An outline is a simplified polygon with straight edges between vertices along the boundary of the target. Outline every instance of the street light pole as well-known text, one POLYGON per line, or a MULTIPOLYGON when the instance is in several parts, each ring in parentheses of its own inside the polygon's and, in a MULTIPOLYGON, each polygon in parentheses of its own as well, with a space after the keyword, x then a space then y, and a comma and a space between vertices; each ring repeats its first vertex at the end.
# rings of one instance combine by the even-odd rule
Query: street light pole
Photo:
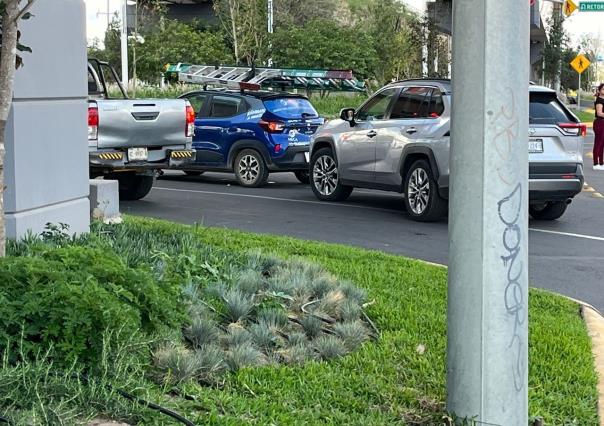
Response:
POLYGON ((529 33, 529 2, 525 0, 458 0, 453 2, 453 32, 452 115, 450 169, 449 265, 447 336, 447 409, 461 419, 466 418, 484 425, 526 426, 528 421, 528 125, 529 33))
POLYGON ((133 97, 136 98, 137 78, 136 65, 137 67, 136 58, 136 46, 138 42, 138 0, 134 0, 135 10, 135 22, 134 33, 133 56, 133 97))
POLYGON ((121 37, 121 59, 122 79, 122 83, 127 92, 129 86, 128 69, 128 51, 127 28, 127 0, 123 0, 122 8, 121 37))
MULTIPOLYGON (((268 15, 267 20, 269 37, 273 34, 273 30, 274 24, 273 20, 274 18, 273 4, 273 0, 267 0, 268 13, 266 14, 268 15)), ((268 67, 272 67, 273 60, 272 59, 272 41, 269 41, 269 52, 268 67)))

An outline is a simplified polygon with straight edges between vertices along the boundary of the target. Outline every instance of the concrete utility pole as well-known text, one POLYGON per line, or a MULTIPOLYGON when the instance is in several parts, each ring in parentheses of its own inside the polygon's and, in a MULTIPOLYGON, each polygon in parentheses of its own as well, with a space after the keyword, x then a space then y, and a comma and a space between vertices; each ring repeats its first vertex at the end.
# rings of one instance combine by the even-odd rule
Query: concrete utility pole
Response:
POLYGON ((528 422, 528 208, 528 115, 529 37, 529 2, 525 0, 455 0, 453 4, 453 107, 451 138, 450 251, 448 298, 447 387, 447 409, 461 418, 474 418, 478 424, 513 426, 526 426, 528 422))
POLYGON ((122 8, 121 37, 121 58, 122 80, 122 84, 127 91, 129 86, 128 69, 128 57, 127 20, 127 0, 123 0, 122 8))

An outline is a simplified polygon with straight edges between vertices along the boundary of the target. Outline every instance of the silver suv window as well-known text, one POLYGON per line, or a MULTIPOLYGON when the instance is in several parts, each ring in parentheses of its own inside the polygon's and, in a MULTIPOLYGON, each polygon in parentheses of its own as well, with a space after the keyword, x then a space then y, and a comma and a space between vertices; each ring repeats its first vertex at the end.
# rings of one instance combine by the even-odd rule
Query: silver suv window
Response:
POLYGON ((558 99, 555 93, 546 92, 542 93, 535 92, 530 93, 529 114, 529 120, 530 124, 551 124, 555 125, 561 123, 573 122, 575 121, 566 111, 558 99))
POLYGON ((362 121, 369 121, 385 119, 392 99, 398 89, 394 88, 390 88, 381 91, 375 95, 363 105, 356 115, 356 119, 362 121))
POLYGON ((409 87, 402 92, 395 103, 389 119, 427 118, 436 118, 441 116, 444 111, 444 105, 442 92, 439 89, 430 87, 409 87))
POLYGON ((428 87, 410 87, 403 90, 393 107, 390 117, 391 119, 395 119, 418 118, 426 115, 429 97, 431 93, 432 89, 428 87))
POLYGON ((428 110, 427 116, 433 118, 439 117, 443 114, 445 109, 444 104, 442 92, 438 89, 433 89, 428 110))

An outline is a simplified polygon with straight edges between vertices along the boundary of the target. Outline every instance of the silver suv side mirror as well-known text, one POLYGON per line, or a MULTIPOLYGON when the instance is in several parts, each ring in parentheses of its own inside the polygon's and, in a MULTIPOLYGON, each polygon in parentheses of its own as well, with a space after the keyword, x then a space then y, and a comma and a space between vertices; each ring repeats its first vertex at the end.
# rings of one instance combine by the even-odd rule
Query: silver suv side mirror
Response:
POLYGON ((352 128, 356 123, 355 120, 355 116, 356 112, 354 108, 345 108, 340 111, 340 118, 345 121, 349 122, 352 128))

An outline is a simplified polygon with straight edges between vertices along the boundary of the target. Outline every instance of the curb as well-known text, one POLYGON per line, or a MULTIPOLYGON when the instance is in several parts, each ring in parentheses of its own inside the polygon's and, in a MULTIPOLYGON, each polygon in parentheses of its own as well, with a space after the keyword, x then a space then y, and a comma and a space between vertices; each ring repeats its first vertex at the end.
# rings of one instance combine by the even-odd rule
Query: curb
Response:
POLYGON ((600 426, 604 426, 604 318, 599 312, 594 310, 590 307, 584 306, 583 310, 585 323, 587 324, 588 333, 592 340, 592 351, 594 358, 594 362, 598 378, 598 416, 600 420, 600 426))
POLYGON ((580 300, 567 296, 562 296, 578 304, 581 309, 581 313, 586 325, 590 337, 592 342, 592 352, 594 359, 594 364, 598 378, 598 383, 597 387, 598 393, 598 401, 597 408, 600 426, 604 426, 604 315, 593 306, 580 300))

